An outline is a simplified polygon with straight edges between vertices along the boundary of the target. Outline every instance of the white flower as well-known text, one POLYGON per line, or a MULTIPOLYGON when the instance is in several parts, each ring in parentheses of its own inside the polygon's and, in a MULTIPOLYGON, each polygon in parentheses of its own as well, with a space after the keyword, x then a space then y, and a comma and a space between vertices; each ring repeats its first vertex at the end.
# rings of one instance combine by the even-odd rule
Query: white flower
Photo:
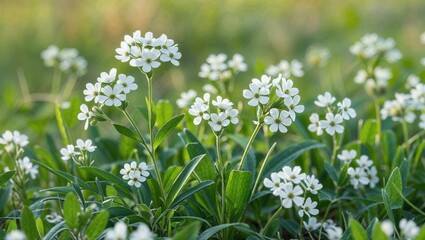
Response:
POLYGON ((85 141, 81 139, 77 139, 76 143, 77 143, 76 147, 80 149, 81 152, 86 152, 84 151, 90 152, 94 152, 96 148, 96 146, 93 146, 92 140, 88 139, 85 141))
POLYGON ((161 45, 161 40, 153 37, 153 33, 151 32, 146 32, 144 37, 140 37, 139 40, 139 42, 143 44, 143 46, 147 46, 156 47, 161 45))
POLYGON ((391 221, 389 220, 385 220, 383 221, 382 221, 381 225, 381 229, 387 237, 391 237, 393 235, 394 231, 394 227, 391 221))
POLYGON ((238 116, 239 111, 236 109, 229 108, 225 110, 225 114, 227 115, 227 118, 231 123, 236 125, 239 121, 238 116))
MULTIPOLYGON (((292 97, 298 94, 299 92, 298 88, 294 88, 293 85, 293 81, 290 79, 281 78, 280 84, 276 84, 276 95, 282 98, 291 97, 292 97)), ((277 82, 279 81, 274 81, 274 83, 277 82)))
POLYGON ((399 224, 401 235, 407 240, 411 240, 415 238, 419 233, 419 228, 414 221, 405 219, 404 218, 400 220, 399 224))
POLYGON ((320 210, 316 209, 318 203, 316 201, 312 201, 312 200, 309 196, 305 201, 303 205, 300 206, 300 210, 298 211, 298 215, 302 218, 304 215, 305 213, 309 218, 311 213, 311 215, 316 215, 320 212, 318 211, 320 210))
POLYGON ((139 162, 138 169, 136 170, 140 171, 142 178, 142 182, 146 181, 146 179, 150 174, 148 170, 148 166, 145 162, 141 162, 140 164, 139 162))
POLYGON ((342 228, 338 227, 328 227, 330 228, 326 228, 325 230, 328 236, 328 239, 331 240, 340 240, 342 238, 342 234, 343 234, 342 228))
POLYGON ((298 95, 293 96, 295 97, 286 97, 284 100, 284 104, 286 105, 288 109, 289 115, 293 121, 295 121, 296 115, 296 113, 302 113, 304 110, 304 106, 302 105, 298 105, 300 101, 300 96, 298 95))
POLYGON ((252 83, 255 84, 261 88, 264 88, 269 90, 270 86, 271 86, 270 81, 271 81, 271 77, 266 75, 262 75, 260 80, 256 78, 252 79, 252 83))
POLYGON ((366 71, 362 69, 360 70, 359 70, 354 78, 354 82, 358 84, 362 84, 365 83, 368 78, 368 75, 366 71))
POLYGON ((340 155, 339 153, 338 156, 337 154, 338 159, 342 161, 347 164, 350 164, 352 160, 356 157, 357 153, 355 150, 343 150, 340 155))
POLYGON ((248 103, 248 105, 256 107, 259 103, 263 104, 263 105, 268 103, 269 99, 268 95, 269 95, 270 92, 269 89, 261 87, 258 84, 252 83, 249 86, 250 90, 245 89, 244 91, 243 89, 243 97, 250 100, 248 103))
POLYGON ((198 73, 199 77, 203 78, 207 78, 214 81, 217 80, 219 75, 217 71, 214 71, 212 70, 210 65, 205 63, 201 65, 201 71, 198 73))
POLYGON ((317 219, 314 217, 310 217, 308 220, 308 222, 303 221, 303 224, 306 230, 310 232, 311 232, 319 228, 320 227, 320 223, 318 223, 317 219))
POLYGON ((247 69, 247 65, 244 61, 244 57, 242 55, 238 54, 234 54, 231 60, 228 61, 228 65, 230 69, 231 67, 234 71, 241 72, 245 72, 247 69))
POLYGON ((306 54, 306 58, 308 63, 313 66, 318 66, 322 67, 326 65, 331 55, 329 50, 328 49, 323 47, 313 46, 314 47, 309 47, 306 54))
POLYGON ((122 102, 126 100, 126 98, 125 94, 121 93, 123 92, 123 90, 120 86, 116 85, 112 88, 110 85, 106 86, 102 89, 102 92, 104 95, 99 96, 99 102, 102 103, 107 106, 114 106, 118 107, 122 105, 122 102))
POLYGON ((2 137, 0 139, 0 144, 7 145, 12 143, 13 141, 13 134, 10 130, 6 130, 2 135, 2 137))
POLYGON ((204 86, 203 84, 202 90, 206 92, 207 93, 212 94, 216 94, 218 92, 216 88, 217 87, 215 87, 211 84, 205 84, 204 86))
POLYGON ((285 133, 288 131, 286 127, 291 125, 292 122, 287 111, 283 110, 279 113, 279 109, 274 108, 270 110, 270 116, 266 116, 264 120, 264 122, 268 125, 271 132, 277 132, 278 130, 283 133, 285 133))
POLYGON ((296 184, 298 184, 307 177, 305 173, 301 173, 301 169, 302 170, 300 166, 295 166, 292 170, 290 166, 286 166, 281 169, 283 170, 278 173, 278 174, 281 179, 295 183, 296 184))
POLYGON ((125 223, 121 222, 117 222, 114 227, 113 229, 108 229, 105 236, 105 240, 126 240, 127 238, 127 226, 125 223))
POLYGON ((93 114, 88 108, 86 104, 82 104, 80 107, 81 112, 77 116, 79 120, 83 121, 87 121, 85 123, 84 129, 87 130, 89 121, 93 115, 93 114))
POLYGON ((315 104, 320 107, 328 107, 335 102, 336 98, 332 96, 329 92, 325 92, 325 94, 323 95, 318 95, 318 100, 314 101, 315 104))
POLYGON ((133 185, 138 188, 141 187, 141 183, 147 180, 146 179, 146 178, 142 176, 140 171, 134 171, 129 173, 129 179, 128 183, 130 186, 134 186, 133 185))
POLYGON ((129 164, 128 163, 124 164, 124 165, 123 169, 120 170, 120 174, 123 175, 123 179, 125 180, 129 180, 130 178, 130 174, 131 172, 135 172, 137 168, 137 163, 134 161, 129 164))
POLYGON ((75 149, 74 145, 67 145, 66 147, 61 149, 60 152, 62 156, 61 159, 66 161, 73 157, 77 155, 80 155, 80 153, 75 151, 75 149))
POLYGON ((317 113, 313 113, 309 118, 311 124, 309 124, 308 129, 310 132, 314 132, 319 136, 323 134, 323 130, 320 125, 320 121, 319 116, 317 113))
POLYGON ((267 68, 266 73, 269 75, 275 76, 279 74, 282 74, 284 78, 289 78, 292 76, 299 77, 303 77, 304 73, 302 69, 302 63, 297 60, 293 60, 289 63, 287 60, 283 60, 277 65, 272 65, 267 68))
POLYGON ((26 236, 25 235, 22 231, 18 230, 12 230, 11 232, 6 235, 5 240, 26 240, 26 236))
POLYGON ((37 165, 33 165, 28 157, 24 157, 23 159, 19 159, 18 162, 20 168, 25 174, 29 174, 33 180, 34 179, 35 179, 37 174, 39 173, 37 165))
POLYGON ((227 58, 227 56, 225 54, 221 53, 222 54, 215 55, 213 54, 209 55, 206 61, 210 64, 211 69, 214 70, 222 71, 226 69, 227 67, 225 63, 225 61, 227 58))
POLYGON ((178 107, 181 108, 189 107, 191 103, 195 98, 197 94, 197 93, 195 90, 191 89, 186 92, 182 92, 179 99, 176 102, 178 107))
POLYGON ((178 61, 181 57, 182 56, 180 52, 178 52, 178 48, 176 46, 172 46, 174 47, 171 47, 167 50, 162 49, 161 51, 162 53, 160 57, 160 60, 164 62, 169 62, 169 61, 175 66, 179 66, 179 62, 178 61))
POLYGON ((142 223, 140 223, 136 231, 132 232, 130 235, 130 240, 153 240, 156 235, 152 232, 146 224, 142 223))
POLYGON ((347 172, 350 176, 350 183, 353 185, 354 189, 358 189, 360 185, 361 186, 369 184, 369 180, 364 169, 360 168, 355 168, 350 167, 347 172))
POLYGON ((367 169, 366 174, 369 180, 369 185, 371 188, 375 188, 376 184, 379 182, 379 178, 377 176, 377 171, 376 167, 372 166, 371 168, 367 169))
POLYGON ((416 86, 420 83, 420 79, 417 75, 411 74, 407 77, 406 84, 406 88, 411 89, 409 88, 414 88, 416 86))
POLYGON ((209 108, 209 106, 201 103, 194 103, 191 107, 188 112, 192 115, 195 116, 194 120, 194 124, 197 125, 199 125, 202 119, 207 120, 211 119, 210 118, 210 116, 207 112, 209 108))
POLYGON ((229 119, 227 119, 227 115, 223 112, 222 112, 217 115, 216 113, 211 114, 211 118, 209 122, 208 123, 214 131, 218 132, 219 131, 224 127, 227 127, 230 123, 229 119))
POLYGON ((83 92, 85 96, 85 101, 89 102, 90 101, 94 99, 94 102, 97 103, 99 102, 99 97, 101 90, 101 83, 96 83, 93 85, 92 83, 88 83, 86 84, 86 88, 83 92))
POLYGON ((326 130, 327 133, 332 136, 336 133, 341 133, 344 131, 344 127, 340 124, 343 122, 342 116, 339 114, 334 115, 333 113, 327 113, 326 116, 326 120, 321 120, 320 123, 321 127, 326 130))
POLYGON ((270 179, 266 178, 264 179, 264 183, 263 181, 265 187, 270 188, 270 189, 273 193, 273 195, 278 196, 280 196, 280 193, 285 185, 285 183, 281 181, 281 179, 278 175, 277 173, 273 172, 271 175, 270 179))
POLYGON ((369 156, 363 155, 357 160, 356 161, 360 168, 364 169, 368 168, 373 165, 373 161, 368 158, 368 157, 369 156))
POLYGON ((420 117, 419 128, 424 129, 425 129, 425 114, 421 114, 420 117))
POLYGON ((155 49, 151 49, 151 50, 144 48, 142 51, 142 56, 141 58, 133 59, 130 61, 130 65, 136 67, 141 67, 143 71, 143 72, 148 73, 149 71, 150 73, 153 68, 157 68, 162 64, 158 61, 156 61, 160 55, 160 51, 155 49))
POLYGON ((41 57, 44 61, 45 66, 50 67, 57 65, 59 60, 59 49, 57 46, 53 45, 51 45, 45 50, 41 53, 41 57))
MULTIPOLYGON (((128 62, 130 59, 130 54, 131 50, 129 45, 126 41, 122 41, 120 45, 120 48, 118 48, 115 50, 118 55, 115 55, 115 57, 116 59, 121 61, 122 62, 128 62)), ((127 35, 124 37, 128 37, 127 36, 131 38, 131 37, 127 35)))
POLYGON ((226 98, 222 98, 221 96, 217 96, 216 100, 214 100, 213 99, 212 104, 215 106, 223 110, 226 110, 232 107, 233 105, 233 104, 230 100, 226 98))
POLYGON ((292 183, 286 183, 283 187, 280 196, 282 200, 282 206, 285 208, 290 208, 295 204, 296 206, 300 206, 304 203, 304 198, 299 196, 303 194, 303 191, 301 187, 296 185, 295 188, 292 183))
POLYGON ((306 177, 303 181, 305 186, 305 190, 311 192, 312 194, 316 194, 318 193, 317 191, 323 188, 323 185, 320 183, 318 179, 316 179, 314 175, 309 175, 311 176, 306 176, 306 177))
POLYGON ((103 83, 108 84, 112 83, 116 80, 116 76, 117 70, 116 68, 112 68, 109 73, 103 72, 99 75, 101 76, 97 78, 97 80, 99 83, 103 83))
POLYGON ((338 102, 337 105, 340 110, 341 110, 341 114, 344 119, 347 120, 351 119, 356 117, 356 113, 354 109, 352 108, 351 107, 351 100, 347 98, 344 98, 342 102, 338 102))
POLYGON ((135 80, 134 77, 130 76, 127 76, 123 74, 119 74, 117 84, 115 84, 121 88, 125 94, 127 94, 131 91, 137 90, 138 86, 134 81, 135 80))

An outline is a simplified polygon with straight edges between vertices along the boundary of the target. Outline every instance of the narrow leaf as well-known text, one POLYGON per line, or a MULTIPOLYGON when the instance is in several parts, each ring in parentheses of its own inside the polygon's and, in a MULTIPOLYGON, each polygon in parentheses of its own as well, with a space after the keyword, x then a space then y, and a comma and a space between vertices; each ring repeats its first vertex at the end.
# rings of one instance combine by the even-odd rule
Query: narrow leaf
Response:
POLYGON ((155 137, 154 145, 154 149, 156 149, 163 141, 178 125, 184 117, 184 113, 180 115, 176 116, 171 119, 162 126, 159 130, 155 137))
POLYGON ((214 184, 214 182, 209 180, 208 181, 204 181, 180 194, 175 199, 171 204, 170 208, 174 208, 180 204, 180 203, 193 195, 199 191, 213 184, 214 184))
POLYGON ((10 180, 14 175, 16 171, 10 171, 6 172, 0 175, 0 185, 2 185, 10 180))
POLYGON ((124 126, 117 124, 113 124, 114 128, 121 134, 138 142, 143 142, 143 140, 132 130, 124 126))
POLYGON ((400 171, 398 167, 393 170, 393 171, 390 176, 385 187, 385 189, 388 194, 388 195, 390 202, 391 209, 396 209, 401 208, 403 204, 403 200, 402 198, 395 188, 399 189, 402 193, 402 180, 400 171))
POLYGON ((102 232, 105 228, 108 221, 109 215, 108 211, 104 210, 99 213, 92 219, 87 227, 86 234, 87 238, 90 240, 95 240, 102 232))
POLYGON ((230 223, 226 224, 223 224, 215 226, 204 231, 198 238, 198 240, 207 240, 209 239, 217 233, 224 229, 236 226, 246 226, 245 224, 241 223, 230 223))

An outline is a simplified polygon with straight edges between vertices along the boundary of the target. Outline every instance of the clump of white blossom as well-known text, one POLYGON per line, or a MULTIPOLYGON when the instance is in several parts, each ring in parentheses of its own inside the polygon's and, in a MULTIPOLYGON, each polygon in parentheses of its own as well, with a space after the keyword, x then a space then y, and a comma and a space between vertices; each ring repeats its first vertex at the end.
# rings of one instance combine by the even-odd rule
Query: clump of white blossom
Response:
POLYGON ((155 238, 156 234, 154 234, 146 224, 142 223, 139 224, 136 230, 128 234, 128 226, 123 222, 120 221, 116 223, 114 227, 107 230, 105 236, 105 240, 152 240, 155 238))
POLYGON ((285 60, 281 60, 277 65, 270 65, 266 70, 266 74, 270 75, 271 76, 277 76, 280 74, 285 78, 300 77, 304 76, 303 65, 300 61, 299 61, 295 59, 290 61, 285 60))
POLYGON ((25 240, 27 239, 25 233, 20 230, 12 230, 11 232, 6 235, 5 240, 25 240))
POLYGON ((231 79, 235 75, 240 72, 245 72, 247 69, 247 65, 244 61, 244 57, 237 53, 233 55, 231 59, 228 60, 227 55, 223 53, 218 54, 212 54, 208 56, 205 63, 201 65, 201 69, 198 75, 202 78, 208 79, 214 81, 226 81, 231 79))
POLYGON ((93 160, 89 154, 90 153, 94 152, 97 147, 93 145, 93 144, 92 140, 88 139, 87 140, 77 139, 76 144, 77 145, 70 144, 65 147, 60 149, 61 157, 62 160, 67 161, 71 159, 76 163, 83 166, 85 165, 88 166, 92 164, 93 160))
POLYGON ((310 115, 310 124, 307 129, 311 132, 315 132, 319 136, 323 134, 324 129, 329 135, 333 136, 337 133, 341 134, 344 130, 343 122, 356 117, 356 113, 355 109, 351 105, 351 100, 348 98, 344 98, 342 101, 335 104, 336 98, 329 93, 328 91, 323 94, 318 95, 317 101, 314 101, 315 105, 319 107, 324 108, 326 113, 325 119, 321 120, 318 113, 314 113, 310 115))
MULTIPOLYGON (((411 240, 416 239, 419 233, 420 229, 416 223, 412 220, 408 220, 404 218, 400 220, 399 224, 400 234, 402 239, 411 240)), ((392 237, 395 231, 394 232, 394 227, 393 223, 389 220, 384 220, 381 224, 381 230, 384 232, 387 237, 392 237)))
POLYGON ((128 62, 131 66, 139 68, 145 73, 149 73, 160 66, 162 63, 171 62, 174 66, 179 66, 179 60, 182 56, 179 51, 178 46, 174 41, 175 40, 169 38, 164 34, 157 38, 154 37, 152 32, 146 32, 144 37, 139 29, 138 31, 133 32, 132 36, 128 35, 124 35, 124 40, 121 42, 120 47, 115 50, 117 55, 114 57, 122 62, 128 62))
POLYGON ((318 192, 323 186, 315 176, 302 173, 301 167, 297 166, 294 167, 284 166, 280 172, 273 172, 269 178, 265 178, 263 183, 265 187, 271 191, 273 195, 280 198, 282 207, 287 209, 294 208, 298 211, 299 218, 303 218, 305 216, 310 219, 303 224, 307 230, 312 231, 316 229, 321 225, 317 223, 317 219, 312 216, 318 215, 319 211, 317 208, 318 203, 311 198, 319 193, 318 192))
POLYGON ((146 181, 150 174, 148 170, 148 165, 144 162, 139 163, 138 165, 136 161, 134 161, 129 164, 127 162, 121 170, 120 169, 120 174, 123 175, 122 178, 127 181, 130 186, 134 186, 138 188, 141 187, 141 184, 146 181))
POLYGON ((257 107, 258 111, 257 121, 264 121, 265 124, 268 125, 271 132, 275 132, 279 131, 283 133, 287 132, 287 127, 291 125, 296 119, 296 114, 304 112, 304 106, 300 104, 299 90, 294 85, 292 80, 283 77, 280 73, 276 78, 272 80, 271 76, 266 75, 262 75, 260 79, 254 78, 249 85, 249 89, 243 90, 243 97, 248 100, 248 106, 257 107))
POLYGON ((369 159, 369 157, 365 155, 361 155, 358 159, 354 160, 358 153, 354 150, 342 150, 342 152, 337 156, 340 161, 344 164, 350 166, 347 171, 347 172, 350 177, 350 183, 355 189, 362 188, 369 185, 370 188, 375 188, 377 183, 380 181, 377 175, 377 168, 373 165, 373 161, 369 159), (356 167, 351 167, 351 165, 356 165, 356 167))
POLYGON ((87 61, 83 57, 79 55, 79 51, 74 48, 69 48, 59 49, 56 45, 51 45, 45 50, 41 53, 41 57, 44 61, 45 66, 59 68, 63 72, 74 74, 77 76, 81 76, 85 74, 87 70, 87 61))
POLYGON ((331 56, 329 49, 328 49, 324 47, 314 46, 312 46, 308 48, 306 54, 306 60, 309 65, 316 67, 323 67, 327 64, 329 59, 331 56))
POLYGON ((330 219, 329 219, 324 222, 323 222, 322 226, 329 240, 339 240, 341 239, 343 234, 343 230, 341 227, 337 226, 337 224, 330 219))
POLYGON ((197 96, 197 92, 195 90, 191 89, 186 92, 181 93, 180 97, 176 102, 178 107, 181 108, 185 108, 190 107, 193 101, 196 97, 197 96))

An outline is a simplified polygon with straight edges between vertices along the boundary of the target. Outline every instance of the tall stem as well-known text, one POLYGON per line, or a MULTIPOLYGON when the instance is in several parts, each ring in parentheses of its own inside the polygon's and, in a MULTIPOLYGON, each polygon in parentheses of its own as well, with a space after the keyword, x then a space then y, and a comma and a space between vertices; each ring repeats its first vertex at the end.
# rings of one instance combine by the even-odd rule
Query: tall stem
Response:
POLYGON ((262 123, 263 122, 259 121, 258 122, 256 126, 256 127, 251 135, 246 147, 241 158, 240 163, 238 169, 240 171, 242 170, 244 162, 248 154, 248 152, 252 144, 260 129, 261 129, 262 123))
POLYGON ((279 215, 283 209, 283 208, 281 205, 279 208, 272 216, 266 224, 264 228, 262 229, 261 233, 264 234, 266 233, 272 223, 279 215))
POLYGON ((225 164, 224 160, 221 155, 221 145, 220 134, 217 134, 216 137, 216 142, 217 158, 216 163, 218 163, 220 167, 218 168, 220 169, 221 181, 222 188, 221 189, 221 222, 224 223, 225 221, 225 164))
POLYGON ((331 160, 331 165, 334 165, 336 159, 336 155, 339 148, 339 145, 336 138, 336 134, 335 134, 331 137, 333 137, 333 146, 331 160))

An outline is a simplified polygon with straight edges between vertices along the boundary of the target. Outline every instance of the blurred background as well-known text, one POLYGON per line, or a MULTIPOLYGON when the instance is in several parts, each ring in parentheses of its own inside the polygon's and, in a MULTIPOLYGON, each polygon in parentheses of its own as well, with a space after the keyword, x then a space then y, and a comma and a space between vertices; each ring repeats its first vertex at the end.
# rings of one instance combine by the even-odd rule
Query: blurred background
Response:
MULTIPOLYGON (((179 68, 165 63, 155 75, 154 92, 156 99, 165 98, 175 100, 181 92, 193 88, 201 93, 201 86, 208 81, 198 77, 200 66, 210 53, 242 54, 248 64, 248 71, 237 76, 241 91, 235 94, 237 98, 253 77, 259 77, 267 66, 278 63, 282 59, 298 59, 304 63, 306 50, 314 44, 330 49, 331 57, 327 65, 319 69, 304 68, 306 75, 295 82, 308 106, 319 93, 329 90, 338 96, 351 96, 364 93, 362 87, 353 84, 352 78, 357 70, 355 58, 349 52, 349 47, 366 33, 376 32, 383 37, 393 37, 404 56, 403 60, 395 64, 395 69, 404 69, 395 73, 394 81, 403 81, 409 73, 419 73, 422 69, 418 63, 420 58, 425 56, 425 46, 420 44, 419 35, 425 31, 425 1, 421 0, 330 0, 326 1, 312 0, 277 1, 251 0, 219 0, 215 1, 197 0, 132 0, 98 0, 86 1, 64 0, 0 0, 0 115, 0 130, 4 130, 14 123, 16 129, 18 123, 28 124, 19 117, 31 115, 36 123, 27 126, 43 124, 48 121, 38 115, 39 107, 26 108, 22 104, 16 105, 23 97, 19 79, 25 79, 28 84, 27 89, 30 93, 50 92, 53 70, 44 66, 39 54, 52 44, 62 48, 77 48, 88 63, 87 73, 78 80, 74 95, 83 100, 82 90, 87 82, 94 82, 100 73, 114 67, 120 72, 141 78, 140 73, 126 64, 114 59, 115 51, 125 35, 139 29, 143 32, 152 31, 156 37, 164 33, 178 44, 183 56, 179 68)), ((145 83, 143 78, 140 84, 142 90, 145 83)))

